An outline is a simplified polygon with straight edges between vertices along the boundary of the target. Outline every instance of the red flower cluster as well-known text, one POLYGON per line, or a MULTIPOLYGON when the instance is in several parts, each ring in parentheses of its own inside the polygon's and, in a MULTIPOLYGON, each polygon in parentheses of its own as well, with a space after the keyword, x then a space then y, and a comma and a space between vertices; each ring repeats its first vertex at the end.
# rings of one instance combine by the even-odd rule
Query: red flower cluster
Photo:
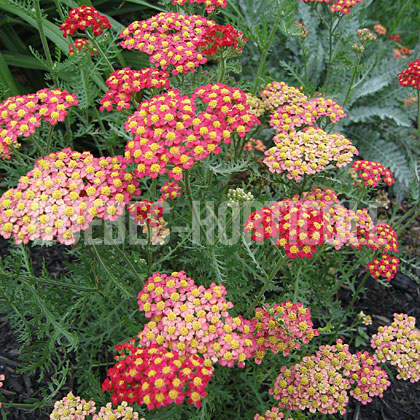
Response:
POLYGON ((325 212, 314 208, 311 204, 297 199, 286 199, 276 203, 269 207, 265 207, 250 214, 244 228, 245 233, 251 233, 251 239, 255 241, 261 241, 265 238, 276 238, 276 245, 282 246, 285 250, 288 257, 292 259, 299 258, 312 258, 314 251, 326 241, 332 238, 333 229, 329 215, 325 212))
POLYGON ((383 399, 383 393, 391 384, 385 371, 377 365, 375 357, 370 355, 366 350, 364 353, 359 352, 355 355, 360 365, 360 369, 356 371, 352 374, 352 378, 356 383, 356 387, 350 391, 350 395, 364 405, 368 403, 372 402, 372 397, 378 396, 383 399))
POLYGON ((226 0, 172 0, 173 5, 178 5, 182 6, 187 2, 200 4, 205 3, 206 12, 210 14, 211 13, 212 13, 215 8, 218 7, 226 8, 227 4, 226 0))
POLYGON ((269 349, 275 354, 281 352, 285 357, 289 355, 291 349, 300 349, 302 344, 307 344, 314 337, 319 335, 319 331, 314 329, 309 308, 304 308, 301 302, 294 304, 290 301, 286 301, 272 306, 266 304, 262 307, 257 307, 255 316, 251 321, 252 325, 255 329, 254 337, 257 343, 255 361, 259 365, 264 357, 266 350, 269 349))
POLYGON ((364 160, 357 160, 352 164, 351 168, 357 173, 359 177, 363 179, 365 185, 373 188, 377 186, 382 180, 390 186, 395 182, 392 172, 386 168, 379 162, 364 160))
POLYGON ((328 345, 323 346, 313 355, 303 357, 300 362, 288 368, 284 365, 275 381, 274 386, 269 392, 279 403, 279 408, 291 410, 308 410, 312 413, 333 414, 337 413, 344 414, 349 400, 349 391, 352 385, 356 382, 356 387, 350 394, 360 401, 369 401, 373 395, 382 397, 383 392, 390 385, 386 372, 379 368, 370 356, 363 354, 354 355, 350 353, 348 346, 338 339, 336 344, 332 346, 328 345))
POLYGON ((152 98, 141 103, 138 109, 128 120, 125 124, 126 130, 134 135, 134 139, 127 144, 125 156, 130 163, 134 161, 137 165, 135 172, 138 177, 154 177, 167 172, 167 165, 173 165, 168 174, 172 179, 181 180, 183 169, 190 169, 194 162, 205 158, 212 153, 218 154, 220 150, 219 144, 223 141, 229 143, 232 132, 236 131, 240 137, 244 137, 254 124, 259 123, 258 117, 249 112, 245 94, 242 90, 218 83, 197 88, 191 98, 182 94, 177 90, 173 89, 164 94, 152 98), (200 99, 207 108, 196 116, 196 99, 200 99))
POLYGON ((350 13, 352 7, 363 1, 361 0, 300 0, 298 1, 312 2, 316 2, 330 4, 330 9, 333 13, 336 12, 341 12, 342 14, 346 14, 350 13))
POLYGON ((140 345, 147 346, 157 344, 163 349, 175 351, 181 356, 189 357, 196 354, 202 354, 208 367, 217 362, 223 366, 233 366, 237 362, 239 367, 243 367, 245 360, 254 356, 255 342, 252 335, 251 323, 240 316, 232 318, 227 311, 232 308, 233 304, 225 299, 227 292, 224 286, 212 283, 208 289, 203 286, 196 286, 193 279, 189 278, 182 272, 175 272, 170 275, 155 273, 149 278, 138 296, 139 310, 145 311, 145 316, 152 319, 139 334, 140 345))
POLYGON ((133 339, 128 342, 115 347, 120 354, 116 356, 117 362, 114 367, 110 368, 107 373, 108 377, 102 385, 102 392, 108 391, 112 392, 112 400, 115 405, 120 401, 125 401, 129 403, 146 404, 149 410, 172 404, 181 404, 187 396, 187 402, 197 407, 201 406, 201 400, 206 394, 206 387, 213 374, 213 368, 207 364, 201 357, 194 355, 182 357, 174 350, 170 351, 156 345, 150 345, 146 347, 135 346, 135 340, 133 339))
POLYGON ((150 227, 153 245, 163 244, 170 232, 168 228, 166 228, 167 222, 163 219, 164 209, 163 207, 149 200, 141 200, 129 206, 127 210, 133 217, 136 223, 143 227, 143 233, 149 238, 149 227, 150 227))
POLYGON ((375 357, 381 363, 388 361, 397 368, 398 373, 397 378, 407 380, 413 383, 420 380, 420 332, 415 326, 415 318, 407 315, 394 313, 394 321, 389 325, 379 327, 377 334, 373 335, 371 339, 371 347, 375 349, 375 357))
POLYGON ((376 249, 381 249, 386 252, 392 252, 397 253, 399 246, 398 241, 398 237, 396 232, 388 223, 381 222, 376 225, 374 233, 376 237, 375 240, 376 245, 376 249))
MULTIPOLYGON (((76 52, 80 52, 82 49, 85 50, 89 50, 89 40, 85 38, 77 38, 75 39, 74 40, 74 46, 76 50, 76 52)), ((72 44, 69 44, 69 52, 71 56, 75 53, 73 49, 72 44)), ((95 48, 94 48, 90 55, 93 56, 94 51, 96 53, 99 51, 95 48)))
POLYGON ((188 16, 173 12, 162 12, 144 21, 135 21, 122 31, 120 35, 123 39, 121 43, 122 48, 135 49, 150 55, 150 60, 155 66, 166 70, 169 66, 173 66, 172 72, 173 76, 182 73, 194 72, 197 66, 207 63, 207 59, 199 50, 199 44, 203 37, 206 28, 216 24, 212 21, 204 18, 198 15, 188 16))
POLYGON ((181 187, 177 182, 173 181, 168 181, 161 187, 160 191, 162 194, 160 198, 161 201, 164 201, 168 199, 174 199, 180 196, 181 196, 181 187))
POLYGON ((416 88, 420 90, 420 59, 416 59, 414 62, 410 62, 407 69, 398 74, 400 84, 403 86, 411 86, 416 88))
POLYGON ((88 229, 90 222, 96 217, 106 220, 115 220, 122 214, 126 204, 130 201, 134 194, 140 194, 138 181, 129 173, 125 172, 127 165, 124 158, 120 156, 95 158, 90 152, 80 153, 67 148, 37 160, 32 170, 20 178, 17 188, 8 189, 0 198, 0 235, 7 239, 12 236, 16 243, 27 243, 36 239, 49 240, 57 239, 60 243, 71 244, 76 241, 75 233, 88 229))
POLYGON ((401 42, 401 40, 402 40, 400 35, 396 34, 392 34, 394 35, 391 35, 388 37, 389 39, 397 42, 401 42))
POLYGON ((72 34, 77 30, 83 31, 90 27, 93 35, 96 36, 103 34, 103 29, 111 27, 109 20, 104 16, 99 13, 94 7, 85 5, 69 10, 68 16, 64 22, 60 27, 60 30, 63 31, 63 36, 66 37, 72 34))
POLYGON ((244 38, 242 33, 237 30, 231 25, 214 25, 205 29, 202 39, 198 44, 203 54, 208 55, 216 54, 218 51, 222 51, 222 55, 225 50, 229 50, 229 57, 240 53, 244 44, 249 39, 245 37, 244 38))
POLYGON ((376 280, 380 277, 384 277, 388 282, 394 277, 398 270, 399 262, 400 260, 387 254, 381 254, 380 258, 374 258, 372 262, 367 265, 366 268, 376 280))
POLYGON ((140 70, 133 70, 128 67, 114 71, 105 82, 110 89, 100 101, 101 105, 100 110, 112 111, 113 105, 116 105, 118 111, 126 108, 130 108, 130 102, 134 92, 138 92, 141 90, 154 88, 158 89, 169 88, 170 83, 168 79, 169 75, 167 72, 157 70, 153 68, 144 68, 140 70))
POLYGON ((17 138, 20 136, 28 137, 33 134, 40 125, 42 121, 46 121, 54 126, 58 121, 63 121, 67 114, 67 108, 78 104, 77 98, 75 94, 71 94, 65 90, 56 89, 52 90, 46 89, 42 89, 33 94, 10 97, 0 104, 0 155, 2 159, 10 157, 10 145, 13 144, 18 148, 17 138))

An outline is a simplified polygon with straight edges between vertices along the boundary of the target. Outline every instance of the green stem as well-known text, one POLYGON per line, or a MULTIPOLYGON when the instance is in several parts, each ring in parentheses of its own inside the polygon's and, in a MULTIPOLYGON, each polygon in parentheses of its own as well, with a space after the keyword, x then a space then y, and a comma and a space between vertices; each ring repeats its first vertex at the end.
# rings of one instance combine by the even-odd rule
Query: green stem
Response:
POLYGON ((113 66, 106 56, 101 48, 98 44, 94 36, 88 31, 86 31, 87 34, 94 47, 96 48, 101 56, 104 60, 108 67, 110 71, 110 72, 114 72, 115 70, 113 66))
POLYGON ((220 241, 223 236, 227 230, 231 225, 233 221, 237 216, 241 209, 242 208, 238 205, 232 209, 232 214, 231 214, 229 219, 218 236, 211 248, 214 249, 220 241))
POLYGON ((47 141, 46 150, 46 154, 49 154, 51 150, 52 137, 54 129, 54 127, 52 124, 49 128, 48 136, 47 141))
POLYGON ((278 13, 270 34, 266 44, 260 58, 260 61, 258 67, 256 76, 252 90, 252 94, 256 94, 258 88, 259 82, 260 76, 261 78, 262 73, 269 50, 273 42, 275 34, 276 34, 277 28, 280 21, 280 13, 278 13))
POLYGON ((133 297, 133 293, 131 291, 127 290, 125 286, 110 272, 100 255, 96 246, 93 239, 92 239, 91 244, 96 255, 100 263, 109 277, 115 285, 116 287, 120 289, 123 294, 127 297, 131 298, 133 297))
POLYGON ((265 282, 263 286, 254 301, 249 308, 244 318, 248 318, 252 313, 255 308, 260 301, 262 297, 267 290, 270 285, 271 282, 274 278, 280 269, 288 259, 288 258, 285 254, 282 259, 281 257, 278 262, 267 277, 265 282))
POLYGON ((39 0, 35 0, 34 3, 35 13, 39 31, 40 36, 45 56, 47 60, 49 68, 53 78, 55 86, 58 87, 58 79, 57 74, 53 71, 54 65, 49 48, 47 39, 45 35, 42 21, 40 5, 39 0))
POLYGON ((342 324, 344 320, 353 306, 361 291, 363 287, 368 279, 371 273, 367 272, 366 272, 364 276, 360 282, 357 288, 352 297, 352 299, 350 303, 345 310, 341 317, 340 317, 336 331, 336 336, 339 334, 342 324))
POLYGON ((358 53, 358 55, 356 63, 353 69, 352 76, 346 95, 343 103, 342 106, 344 108, 349 98, 353 85, 357 72, 361 57, 362 53, 358 53))
POLYGON ((398 235, 403 231, 404 231, 406 227, 410 225, 420 214, 420 211, 417 204, 417 206, 415 206, 406 213, 403 217, 404 217, 403 221, 407 219, 408 216, 406 216, 408 212, 414 213, 404 224, 404 225, 398 227, 398 229, 396 229, 398 235))
MULTIPOLYGON (((298 296, 299 282, 301 273, 303 266, 304 265, 300 264, 296 277, 294 287, 294 291, 293 302, 296 303, 297 301, 298 296)), ((298 262, 301 263, 301 261, 298 262)))
POLYGON ((298 40, 299 44, 301 48, 303 54, 304 64, 304 75, 305 87, 305 91, 308 87, 308 83, 307 64, 307 57, 306 50, 300 36, 299 35, 298 40))
MULTIPOLYGON (((195 219, 198 223, 200 227, 200 231, 204 230, 203 229, 201 224, 201 220, 200 215, 195 205, 192 194, 190 182, 189 170, 186 170, 184 174, 184 180, 185 192, 191 207, 192 215, 193 219, 195 219)), ((206 238, 206 236, 205 232, 203 232, 205 236, 206 238)))
POLYGON ((223 55, 223 52, 220 52, 220 67, 218 80, 221 84, 223 82, 226 69, 226 61, 223 55))

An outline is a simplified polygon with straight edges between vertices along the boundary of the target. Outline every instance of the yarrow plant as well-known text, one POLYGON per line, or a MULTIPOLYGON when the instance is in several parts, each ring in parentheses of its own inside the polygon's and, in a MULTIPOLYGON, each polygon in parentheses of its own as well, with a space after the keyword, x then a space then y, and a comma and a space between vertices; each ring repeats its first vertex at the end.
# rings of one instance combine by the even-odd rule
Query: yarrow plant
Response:
POLYGON ((112 27, 107 17, 102 15, 92 6, 84 5, 70 10, 66 19, 60 27, 64 37, 74 34, 77 30, 84 31, 89 28, 94 36, 98 36, 102 34, 104 29, 112 27))

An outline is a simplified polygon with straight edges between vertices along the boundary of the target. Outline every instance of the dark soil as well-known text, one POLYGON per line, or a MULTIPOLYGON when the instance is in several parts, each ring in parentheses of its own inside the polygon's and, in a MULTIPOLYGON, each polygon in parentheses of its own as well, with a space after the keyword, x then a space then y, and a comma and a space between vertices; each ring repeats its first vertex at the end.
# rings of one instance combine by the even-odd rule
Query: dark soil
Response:
MULTIPOLYGON (((354 309, 356 313, 362 311, 372 316, 373 323, 366 328, 369 335, 374 334, 379 326, 388 324, 392 321, 394 313, 406 313, 415 317, 420 323, 420 283, 399 272, 388 289, 370 278, 366 286, 366 290, 357 301, 354 309)), ((372 403, 364 406, 351 400, 347 413, 343 420, 420 420, 420 382, 414 384, 394 378, 390 387, 385 393, 383 399, 374 398, 372 403)), ((20 344, 16 341, 16 337, 10 329, 4 314, 0 314, 0 373, 5 373, 6 379, 0 392, 2 402, 24 403, 33 398, 40 398, 40 388, 47 388, 48 378, 40 384, 33 378, 17 373, 21 365, 18 359, 20 344)), ((49 272, 58 276, 64 273, 65 269, 63 262, 66 257, 64 251, 65 247, 60 245, 52 247, 34 247, 30 250, 35 271, 40 273, 44 263, 49 272)), ((47 412, 51 412, 52 406, 48 409, 32 411, 27 407, 2 408, 7 412, 7 420, 48 420, 47 412)), ((420 249, 420 243, 419 226, 415 226, 410 229, 409 237, 404 240, 415 256, 420 249)), ((340 295, 344 306, 351 300, 351 292, 342 288, 340 295)), ((0 256, 8 253, 8 242, 0 239, 0 256)), ((420 272, 415 275, 420 279, 420 272)), ((68 388, 63 391, 68 393, 68 388)))

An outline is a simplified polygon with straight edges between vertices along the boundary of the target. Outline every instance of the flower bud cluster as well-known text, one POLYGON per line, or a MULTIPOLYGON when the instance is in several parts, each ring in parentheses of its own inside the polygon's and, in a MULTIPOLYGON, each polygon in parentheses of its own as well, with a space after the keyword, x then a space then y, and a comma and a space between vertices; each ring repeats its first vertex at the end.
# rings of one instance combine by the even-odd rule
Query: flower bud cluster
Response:
POLYGON ((235 189, 229 189, 227 195, 228 204, 232 206, 239 205, 240 205, 245 202, 250 202, 254 200, 254 196, 251 192, 245 193, 245 191, 241 188, 237 188, 235 189))

